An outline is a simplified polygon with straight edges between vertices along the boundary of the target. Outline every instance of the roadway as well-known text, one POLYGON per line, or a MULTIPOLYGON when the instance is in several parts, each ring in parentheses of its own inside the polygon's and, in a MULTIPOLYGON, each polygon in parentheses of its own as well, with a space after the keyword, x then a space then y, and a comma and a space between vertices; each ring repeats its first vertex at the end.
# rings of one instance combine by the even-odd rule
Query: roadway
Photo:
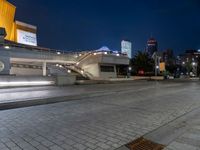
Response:
POLYGON ((90 85, 66 87, 41 87, 27 88, 5 89, 0 90, 1 101, 8 99, 13 100, 17 99, 20 100, 20 96, 25 100, 39 97, 53 96, 57 96, 61 94, 65 95, 87 93, 89 97, 58 103, 45 105, 14 109, 0 111, 0 149, 3 150, 79 150, 113 150, 139 137, 144 135, 149 138, 160 142, 156 136, 161 136, 164 130, 169 130, 168 125, 170 123, 176 124, 176 130, 185 125, 184 129, 176 135, 170 136, 170 141, 166 133, 163 141, 168 141, 166 150, 200 149, 200 120, 198 114, 200 107, 200 86, 200 82, 150 82, 142 81, 138 82, 113 84, 90 85), (101 93, 100 95, 96 95, 90 96, 90 94, 96 92, 101 93), (186 116, 190 114, 190 120, 186 117, 178 121, 182 117, 186 116), (3 99, 1 95, 7 95, 3 99))

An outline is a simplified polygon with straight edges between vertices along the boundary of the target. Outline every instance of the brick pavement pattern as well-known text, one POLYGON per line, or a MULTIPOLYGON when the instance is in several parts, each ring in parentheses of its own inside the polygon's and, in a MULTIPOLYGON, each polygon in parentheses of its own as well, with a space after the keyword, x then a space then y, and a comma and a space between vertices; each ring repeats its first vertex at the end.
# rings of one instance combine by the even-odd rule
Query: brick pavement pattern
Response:
MULTIPOLYGON (((123 87, 121 91, 113 92, 113 94, 67 102, 17 109, 0 111, 0 150, 113 150, 159 127, 192 110, 196 108, 200 107, 200 87, 198 82, 175 83, 149 82, 142 83, 134 85, 135 84, 95 85, 90 85, 94 88, 101 87, 109 87, 108 91, 114 89, 118 86, 123 87)), ((192 145, 188 145, 186 140, 184 143, 185 138, 194 139, 200 139, 199 132, 200 134, 200 126, 196 125, 193 130, 190 131, 169 145, 168 150, 182 149, 180 147, 188 146, 188 149, 192 150, 200 146, 200 142, 194 141, 192 145)))

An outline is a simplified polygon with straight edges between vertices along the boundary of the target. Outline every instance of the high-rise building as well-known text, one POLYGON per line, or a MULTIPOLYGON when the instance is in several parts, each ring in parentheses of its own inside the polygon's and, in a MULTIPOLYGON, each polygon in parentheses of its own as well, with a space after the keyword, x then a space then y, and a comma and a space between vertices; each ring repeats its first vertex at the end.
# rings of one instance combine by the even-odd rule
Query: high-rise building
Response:
POLYGON ((121 52, 125 54, 127 54, 127 56, 131 59, 133 57, 132 48, 132 43, 130 41, 124 40, 121 42, 121 52))
POLYGON ((163 61, 167 64, 169 64, 173 62, 174 62, 175 59, 173 50, 172 49, 168 49, 164 51, 163 54, 162 61, 163 61))
POLYGON ((154 53, 155 52, 159 51, 158 50, 158 45, 157 41, 153 38, 150 38, 147 42, 146 52, 150 55, 148 56, 152 56, 154 53))

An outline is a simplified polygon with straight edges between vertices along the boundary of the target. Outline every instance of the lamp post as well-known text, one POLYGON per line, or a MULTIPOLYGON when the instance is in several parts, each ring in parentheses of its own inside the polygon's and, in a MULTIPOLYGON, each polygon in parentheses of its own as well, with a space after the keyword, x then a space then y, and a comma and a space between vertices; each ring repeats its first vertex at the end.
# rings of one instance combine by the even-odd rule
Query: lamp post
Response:
POLYGON ((196 62, 192 62, 193 70, 195 76, 197 77, 197 63, 196 62))
POLYGON ((154 59, 155 63, 155 76, 159 75, 158 74, 159 66, 161 57, 159 56, 158 56, 157 52, 154 52, 153 56, 151 57, 154 59))

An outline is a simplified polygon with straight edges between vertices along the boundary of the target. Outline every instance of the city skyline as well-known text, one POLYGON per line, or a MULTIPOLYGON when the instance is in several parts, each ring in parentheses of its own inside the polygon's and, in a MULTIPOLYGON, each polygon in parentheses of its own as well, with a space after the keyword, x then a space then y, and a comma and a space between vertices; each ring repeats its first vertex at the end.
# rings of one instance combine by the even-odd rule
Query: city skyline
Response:
POLYGON ((162 2, 162 3, 157 0, 152 0, 148 2, 144 1, 135 1, 127 0, 122 3, 110 0, 109 2, 105 1, 92 1, 88 0, 83 2, 78 0, 72 1, 60 1, 58 2, 49 0, 47 4, 45 0, 24 0, 20 1, 15 0, 9 1, 17 6, 17 16, 18 20, 27 20, 25 21, 38 27, 38 42, 40 46, 66 50, 79 50, 96 49, 104 45, 106 45, 112 49, 116 50, 120 50, 120 42, 124 39, 129 39, 133 44, 133 50, 145 50, 147 40, 152 36, 158 41, 159 46, 159 50, 164 50, 170 48, 174 50, 176 54, 182 53, 187 49, 200 49, 200 41, 198 37, 200 31, 199 27, 200 23, 198 17, 200 13, 198 9, 200 6, 200 2, 196 0, 187 0, 179 1, 181 0, 162 2))

